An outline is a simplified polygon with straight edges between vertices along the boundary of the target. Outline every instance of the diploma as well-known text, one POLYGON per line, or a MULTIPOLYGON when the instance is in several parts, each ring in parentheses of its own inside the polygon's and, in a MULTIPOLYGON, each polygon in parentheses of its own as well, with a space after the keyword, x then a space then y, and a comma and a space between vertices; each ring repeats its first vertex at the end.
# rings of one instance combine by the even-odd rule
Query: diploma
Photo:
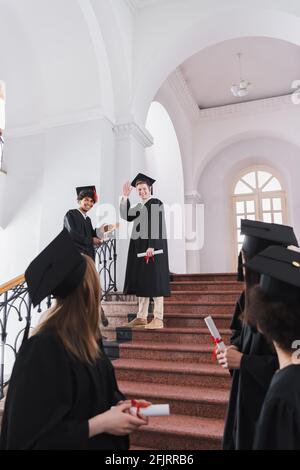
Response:
MULTIPOLYGON (((153 255, 161 254, 163 253, 163 249, 158 249, 160 250, 155 250, 153 253, 153 255)), ((137 256, 139 258, 146 257, 147 255, 147 253, 145 252, 143 253, 138 253, 137 256)))
POLYGON ((153 405, 150 405, 146 407, 139 407, 133 406, 130 408, 130 412, 135 415, 138 413, 144 416, 169 416, 170 414, 170 409, 169 404, 157 404, 153 405))
POLYGON ((104 238, 111 233, 119 228, 119 223, 115 223, 117 224, 104 224, 100 227, 96 228, 96 233, 97 237, 101 239, 104 238))
POLYGON ((225 349, 225 345, 217 328, 212 317, 210 316, 208 316, 204 318, 204 320, 210 332, 215 344, 217 350, 220 350, 225 349))

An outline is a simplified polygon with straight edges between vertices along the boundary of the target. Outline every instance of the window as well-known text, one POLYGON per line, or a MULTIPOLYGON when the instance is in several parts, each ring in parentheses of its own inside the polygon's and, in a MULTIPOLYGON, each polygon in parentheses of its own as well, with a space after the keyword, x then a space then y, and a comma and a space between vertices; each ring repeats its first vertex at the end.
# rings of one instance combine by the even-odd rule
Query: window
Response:
POLYGON ((240 223, 241 219, 259 220, 259 221, 283 224, 287 224, 286 203, 286 196, 278 177, 274 175, 274 171, 263 167, 256 167, 246 170, 234 185, 233 196, 234 237, 234 259, 236 265, 236 254, 239 253, 242 246, 244 236, 240 232, 240 223))

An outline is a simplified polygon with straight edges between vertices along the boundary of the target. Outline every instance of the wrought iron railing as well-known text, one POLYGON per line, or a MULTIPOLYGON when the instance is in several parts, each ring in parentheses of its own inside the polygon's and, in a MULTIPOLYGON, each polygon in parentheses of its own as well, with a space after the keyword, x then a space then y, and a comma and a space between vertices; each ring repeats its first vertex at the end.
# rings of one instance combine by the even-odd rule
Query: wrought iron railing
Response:
MULTIPOLYGON (((8 382, 10 374, 16 355, 23 340, 27 338, 31 327, 36 325, 42 311, 50 308, 52 300, 50 296, 46 299, 34 310, 32 306, 24 276, 20 276, 0 287, 0 399, 2 399, 4 394, 4 387, 8 382)), ((106 298, 107 294, 112 291, 117 292, 116 281, 116 264, 117 258, 115 238, 111 238, 104 241, 99 247, 96 252, 96 268, 99 274, 102 290, 102 296, 101 300, 106 298)))
POLYGON ((116 245, 116 241, 115 237, 111 237, 105 241, 100 245, 96 251, 95 256, 95 260, 96 268, 99 274, 102 290, 102 299, 106 300, 107 295, 112 291, 117 292, 116 279, 116 266, 117 258, 116 245))

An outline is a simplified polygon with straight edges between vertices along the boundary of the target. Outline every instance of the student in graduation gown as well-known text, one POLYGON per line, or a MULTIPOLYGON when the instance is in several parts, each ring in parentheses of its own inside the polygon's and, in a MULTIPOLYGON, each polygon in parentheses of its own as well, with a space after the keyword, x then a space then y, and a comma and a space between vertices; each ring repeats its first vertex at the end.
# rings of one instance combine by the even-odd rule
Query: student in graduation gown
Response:
POLYGON ((128 435, 147 421, 127 413, 132 402, 126 400, 118 388, 112 365, 102 349, 98 313, 100 293, 100 285, 93 261, 89 257, 80 254, 73 244, 67 231, 63 230, 59 236, 29 265, 25 274, 30 296, 34 306, 51 293, 56 297, 56 303, 48 312, 33 334, 22 346, 17 356, 9 384, 2 423, 0 442, 0 450, 43 450, 59 449, 90 450, 94 449, 117 450, 128 449, 128 435))
MULTIPOLYGON (((87 212, 91 209, 98 200, 95 186, 76 187, 77 199, 80 208, 69 210, 64 217, 64 227, 67 229, 71 236, 75 245, 81 253, 88 255, 95 261, 95 249, 102 243, 101 239, 97 237, 96 230, 92 227, 91 219, 87 216, 87 212)), ((102 307, 100 305, 100 315, 103 326, 108 326, 109 322, 102 307)))
POLYGON ((87 214, 89 210, 93 208, 98 199, 95 186, 76 187, 77 197, 77 201, 80 206, 76 209, 72 209, 67 212, 64 218, 64 226, 69 232, 76 246, 80 252, 89 256, 95 261, 95 247, 97 247, 101 244, 101 240, 97 237, 96 232, 92 225, 90 217, 87 214))
POLYGON ((273 343, 278 355, 280 368, 274 375, 264 401, 260 416, 256 428, 254 443, 254 449, 263 450, 300 450, 300 352, 299 348, 300 328, 300 253, 281 247, 272 246, 260 253, 248 263, 249 268, 261 273, 260 284, 250 290, 246 305, 245 316, 250 323, 256 322, 259 329, 273 343))
POLYGON ((133 228, 129 247, 125 280, 124 291, 125 294, 135 294, 139 299, 139 310, 136 318, 126 325, 130 327, 144 327, 150 329, 163 328, 163 301, 165 296, 170 296, 170 282, 168 258, 168 250, 163 203, 158 199, 151 196, 152 192, 152 186, 155 180, 143 174, 139 173, 131 183, 125 183, 123 187, 123 196, 120 205, 120 213, 122 218, 133 223, 133 228), (131 208, 129 198, 132 187, 136 188, 142 202, 131 208), (153 320, 147 324, 148 309, 150 298, 153 298, 154 304, 153 320), (155 250, 163 250, 162 254, 153 255, 155 250), (140 253, 146 253, 146 259, 143 257, 136 257, 140 253))
MULTIPOLYGON (((254 431, 256 422, 259 416, 264 398, 274 373, 278 367, 278 362, 276 352, 263 335, 256 328, 243 322, 240 334, 234 338, 233 344, 217 355, 218 362, 224 368, 232 371, 232 383, 223 438, 223 449, 228 450, 237 449, 235 450, 251 449, 253 445, 254 431)), ((292 227, 249 220, 241 220, 241 233, 245 235, 242 251, 244 257, 247 261, 260 251, 272 244, 285 245, 298 245, 292 227)), ((259 275, 245 267, 245 299, 248 289, 259 281, 259 275)))

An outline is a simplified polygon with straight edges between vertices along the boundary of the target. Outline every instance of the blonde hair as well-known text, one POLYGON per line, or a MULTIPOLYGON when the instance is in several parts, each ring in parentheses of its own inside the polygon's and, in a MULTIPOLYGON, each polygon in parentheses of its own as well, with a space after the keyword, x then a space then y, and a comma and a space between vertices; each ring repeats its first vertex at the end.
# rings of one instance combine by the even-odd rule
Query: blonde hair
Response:
POLYGON ((101 336, 99 323, 100 301, 101 288, 98 275, 94 263, 90 257, 83 255, 86 260, 87 265, 84 277, 78 287, 69 295, 65 299, 57 298, 55 305, 49 310, 44 318, 34 331, 33 335, 39 333, 49 328, 54 329, 60 338, 66 350, 82 362, 91 364, 99 357, 100 353, 98 342, 101 336))

